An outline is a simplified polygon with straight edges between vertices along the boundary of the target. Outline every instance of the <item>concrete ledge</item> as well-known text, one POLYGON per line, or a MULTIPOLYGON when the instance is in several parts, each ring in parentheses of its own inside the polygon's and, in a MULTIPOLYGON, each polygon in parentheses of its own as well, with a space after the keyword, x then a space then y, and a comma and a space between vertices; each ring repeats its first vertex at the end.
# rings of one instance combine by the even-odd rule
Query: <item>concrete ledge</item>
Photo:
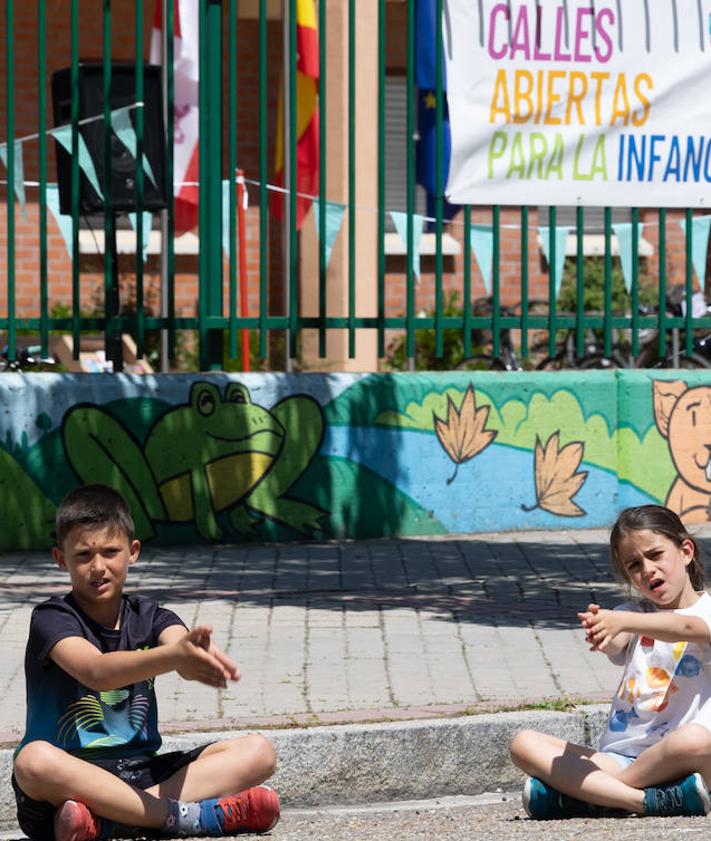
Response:
MULTIPOLYGON (((518 788, 523 776, 508 760, 508 746, 514 733, 524 727, 540 730, 579 744, 596 745, 607 716, 607 705, 582 706, 570 713, 542 711, 500 713, 423 721, 412 721, 389 724, 364 724, 284 730, 261 731, 274 743, 279 759, 279 768, 272 782, 285 806, 306 806, 361 803, 376 801, 421 799, 444 795, 474 794, 518 788)), ((12 750, 2 750, 0 754, 0 823, 11 823, 15 817, 15 804, 10 782, 12 750)), ((168 736, 164 741, 164 751, 192 747, 209 741, 239 737, 244 731, 220 732, 168 736)))

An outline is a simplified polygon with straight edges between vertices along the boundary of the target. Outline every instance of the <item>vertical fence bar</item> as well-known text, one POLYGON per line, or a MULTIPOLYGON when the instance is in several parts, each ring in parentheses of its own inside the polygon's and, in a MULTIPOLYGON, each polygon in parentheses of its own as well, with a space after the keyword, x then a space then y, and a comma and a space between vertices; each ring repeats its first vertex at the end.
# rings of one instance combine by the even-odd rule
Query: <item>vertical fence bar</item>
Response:
POLYGON ((524 359, 528 359, 529 351, 529 342, 528 338, 529 324, 529 283, 528 260, 529 236, 528 232, 529 216, 528 206, 523 205, 520 210, 520 223, 521 227, 520 236, 521 288, 521 354, 524 359))
MULTIPOLYGON (((144 105, 140 104, 135 110, 136 122, 136 167, 135 172, 136 194, 136 333, 137 358, 143 358, 145 349, 144 266, 143 256, 144 222, 143 218, 144 200, 144 183, 143 160, 144 134, 144 105)), ((144 103, 144 48, 143 25, 143 0, 135 0, 135 31, 136 53, 135 78, 135 102, 144 103)))
POLYGON ((471 206, 466 204, 463 208, 464 224, 464 279, 463 302, 463 358, 466 359, 472 356, 472 329, 471 325, 472 311, 471 274, 471 206))
POLYGON ((267 329, 268 294, 267 259, 268 252, 267 181, 268 176, 267 163, 267 17, 266 0, 260 0, 259 7, 259 130, 259 176, 260 180, 259 193, 260 256, 259 289, 259 356, 262 361, 267 357, 268 340, 267 329))
POLYGON ((385 310, 385 90, 386 78, 385 69, 386 43, 386 25, 385 0, 378 0, 378 153, 378 173, 377 177, 378 201, 377 241, 378 255, 377 304, 378 327, 377 332, 377 348, 378 358, 383 358, 385 354, 385 332, 384 328, 385 310))
POLYGON ((685 354, 690 358, 693 351, 693 309, 692 305, 693 289, 693 230, 692 226, 693 218, 693 212, 690 208, 685 210, 686 232, 685 243, 686 247, 685 284, 685 302, 686 306, 685 319, 685 354))
POLYGON ((348 214, 349 269, 348 274, 348 358, 354 358, 356 353, 355 330, 354 322, 356 313, 356 220, 355 216, 356 166, 356 134, 355 130, 356 116, 356 31, 355 0, 349 0, 348 9, 348 112, 349 116, 348 139, 348 199, 349 203, 348 214))
MULTIPOLYGON (((229 189, 229 266, 228 270, 229 296, 229 356, 233 359, 237 357, 237 339, 236 318, 237 303, 236 236, 235 176, 237 167, 237 110, 237 63, 236 59, 237 39, 237 0, 229 0, 228 39, 228 162, 227 166, 229 189)), ((242 359, 242 370, 248 370, 249 359, 242 359)), ((245 276, 241 272, 240 285, 246 284, 245 276)), ((240 241, 240 248, 247 247, 240 241)))
MULTIPOLYGON (((222 192, 222 177, 223 147, 222 138, 223 120, 222 109, 223 105, 222 88, 223 54, 222 27, 222 0, 208 0, 206 27, 206 63, 208 76, 207 95, 207 122, 208 136, 205 150, 208 156, 207 169, 208 176, 206 185, 201 184, 201 192, 207 191, 208 215, 209 224, 204 234, 208 242, 207 270, 208 316, 221 316, 223 312, 222 192)), ((222 368, 224 362, 223 329, 209 328, 208 333, 208 365, 211 370, 222 368)), ((234 173, 229 176, 234 180, 234 173)))
POLYGON ((556 353, 557 325, 557 302, 555 268, 557 259, 556 248, 556 237, 557 215, 556 206, 549 206, 549 327, 549 354, 554 357, 556 353))
MULTIPOLYGON (((48 340, 48 285, 46 192, 47 182, 46 93, 46 86, 41 81, 38 85, 38 157, 39 197, 38 212, 39 216, 40 296, 40 335, 41 355, 44 359, 49 355, 48 340)), ((38 0, 38 28, 37 33, 38 55, 38 80, 44 80, 46 76, 46 0, 38 0)))
POLYGON ((111 130, 111 104, 110 99, 112 75, 111 56, 112 21, 111 16, 111 0, 103 0, 102 6, 103 42, 103 67, 102 84, 103 106, 103 158, 104 168, 102 188, 104 193, 104 343, 106 359, 113 361, 114 371, 119 370, 121 366, 116 353, 116 345, 112 342, 113 330, 113 317, 118 314, 116 299, 119 293, 115 286, 114 260, 118 260, 113 246, 115 239, 115 221, 113 213, 111 181, 112 163, 111 130))
POLYGON ((415 305, 413 260, 413 221, 415 190, 414 127, 413 106, 414 93, 415 31, 415 0, 407 0, 407 76, 406 109, 406 155, 407 177, 406 192, 407 232, 406 255, 407 262, 406 275, 406 354, 409 368, 414 370, 415 360, 415 305))
POLYGON ((667 212, 665 208, 659 208, 658 214, 659 240, 658 246, 659 250, 658 261, 659 286, 658 291, 658 343, 659 355, 661 359, 665 358, 667 353, 666 316, 666 218, 667 212))
POLYGON ((80 171, 79 167, 78 144, 79 97, 78 88, 79 62, 78 55, 79 43, 78 0, 72 0, 70 21, 71 39, 71 68, 70 72, 71 88, 71 96, 70 115, 72 131, 71 186, 72 246, 72 320, 73 360, 79 360, 81 335, 80 328, 80 272, 79 227, 80 171))
POLYGON ((166 256, 166 297, 165 302, 168 321, 168 356, 171 361, 175 359, 176 351, 175 306, 175 269, 174 236, 175 225, 174 216, 174 103, 174 0, 164 0, 165 4, 164 28, 165 50, 163 71, 166 75, 165 89, 166 93, 166 135, 167 139, 165 152, 166 172, 166 180, 168 195, 168 205, 164 230, 167 241, 162 240, 162 249, 166 256))
POLYGON ((605 206, 604 211, 604 329, 604 343, 603 352, 605 357, 609 358, 612 354, 612 258, 611 249, 612 227, 612 215, 611 208, 605 206))
POLYGON ((200 69, 199 92, 200 131, 199 152, 200 189, 199 206, 200 232, 200 284, 201 299, 199 307, 200 349, 200 365, 203 370, 221 368, 223 359, 222 331, 209 326, 207 318, 222 314, 223 271, 222 254, 222 188, 221 183, 222 155, 222 8, 220 0, 200 0, 200 69))
POLYGON ((581 360, 585 354, 585 318, 584 285, 584 210, 580 205, 576 210, 576 357, 581 360))
POLYGON ((327 275, 326 252, 326 204, 327 190, 326 109, 327 88, 326 35, 326 2, 320 2, 318 24, 319 52, 319 208, 319 332, 318 340, 319 348, 319 357, 324 359, 327 355, 327 346, 325 322, 327 314, 327 275))
POLYGON ((14 165, 15 159, 14 136, 15 127, 14 106, 14 0, 6 0, 6 85, 7 167, 8 178, 7 195, 7 272, 8 330, 8 359, 12 360, 16 359, 15 286, 15 214, 14 210, 15 194, 15 178, 14 165))
POLYGON ((206 192, 208 175, 207 118, 207 39, 206 0, 198 0, 199 34, 199 133, 199 200, 198 215, 199 219, 198 296, 198 326, 200 369, 204 370, 208 368, 207 339, 207 254, 208 246, 206 234, 209 222, 207 197, 206 192))
POLYGON ((635 207, 632 210, 632 314, 632 354, 635 358, 639 353, 639 245, 639 209, 635 207))
POLYGON ((492 353, 494 357, 498 357, 500 353, 500 252, 501 248, 500 237, 501 230, 500 219, 500 205, 494 205, 492 209, 493 237, 493 262, 492 285, 492 324, 493 340, 492 353))
POLYGON ((443 213, 443 175, 442 171, 443 153, 443 81, 442 76, 443 66, 442 43, 442 0, 435 0, 435 81, 436 95, 435 118, 435 282, 435 357, 440 358, 444 353, 443 316, 443 257, 442 253, 443 213))
POLYGON ((289 83, 288 111, 289 135, 289 149, 285 150, 289 157, 289 179, 285 184, 288 190, 289 214, 289 226, 288 230, 289 248, 288 283, 289 288, 288 299, 289 342, 288 355, 289 359, 294 359, 297 355, 298 305, 298 266, 299 260, 297 230, 297 191, 298 187, 297 152, 297 10, 296 0, 288 0, 289 6, 288 57, 289 71, 288 75, 289 83))

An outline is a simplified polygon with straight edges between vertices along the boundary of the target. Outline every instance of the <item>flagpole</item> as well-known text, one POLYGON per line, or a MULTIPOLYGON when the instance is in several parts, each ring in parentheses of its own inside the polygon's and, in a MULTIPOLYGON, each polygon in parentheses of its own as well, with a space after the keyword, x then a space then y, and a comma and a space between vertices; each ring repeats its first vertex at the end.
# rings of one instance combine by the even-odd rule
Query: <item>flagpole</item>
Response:
MULTIPOLYGON (((291 211, 290 191, 296 187, 292 182, 290 147, 291 79, 290 42, 290 0, 283 0, 283 65, 284 69, 283 84, 283 155, 284 177, 283 183, 286 191, 283 197, 284 217, 284 223, 282 228, 284 263, 284 311, 288 316, 291 297, 291 227, 293 223, 291 211)), ((293 366, 290 354, 291 339, 290 330, 287 326, 285 337, 285 371, 291 374, 293 366)))
MULTIPOLYGON (((160 267, 161 309, 161 315, 164 319, 168 317, 168 275, 169 269, 168 248, 172 246, 169 242, 169 227, 168 210, 166 206, 161 212, 161 263, 160 267)), ((161 74, 163 118, 167 133, 169 124, 168 115, 168 94, 167 41, 168 37, 166 24, 167 18, 167 4, 170 0, 162 0, 161 54, 163 70, 161 74)), ((169 341, 168 330, 164 327, 160 332, 160 366, 161 372, 166 373, 169 369, 169 341)), ((173 191, 173 184, 165 185, 170 191, 169 201, 172 201, 173 191)), ((168 138, 168 142, 172 142, 172 138, 168 138)))

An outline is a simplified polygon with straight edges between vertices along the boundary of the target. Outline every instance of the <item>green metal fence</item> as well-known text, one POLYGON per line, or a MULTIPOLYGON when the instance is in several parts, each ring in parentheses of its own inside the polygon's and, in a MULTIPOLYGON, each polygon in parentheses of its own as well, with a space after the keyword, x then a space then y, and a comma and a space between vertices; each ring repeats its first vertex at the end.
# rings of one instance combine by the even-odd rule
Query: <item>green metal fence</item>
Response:
MULTIPOLYGON (((297 117, 297 0, 283 0, 288 146, 286 153, 287 220, 282 283, 288 291, 284 313, 270 311, 269 284, 275 282, 266 249, 271 222, 269 207, 272 155, 269 145, 268 80, 268 10, 266 0, 257 0, 258 64, 256 88, 239 89, 237 57, 242 25, 236 0, 199 0, 200 73, 199 208, 199 296, 195 315, 176 315, 173 204, 167 208, 163 241, 165 282, 160 315, 146 312, 143 263, 137 246, 135 264, 136 305, 130 314, 121 311, 116 280, 116 254, 105 247, 103 313, 89 316, 82 313, 80 266, 80 120, 78 95, 71 98, 71 138, 72 298, 70 315, 52 317, 48 295, 47 186, 53 164, 48 132, 46 84, 39 82, 36 93, 37 189, 38 228, 35 246, 39 263, 34 288, 40 314, 29 317, 18 314, 16 256, 16 142, 28 139, 17 134, 17 26, 27 26, 26 6, 5 0, 4 58, 6 71, 4 129, 7 156, 5 300, 0 306, 0 330, 4 332, 9 359, 17 357, 20 331, 36 331, 44 354, 48 354, 50 330, 71 333, 76 358, 85 332, 102 331, 108 356, 116 353, 116 337, 129 332, 135 339, 139 356, 144 355, 147 331, 162 331, 168 359, 175 356, 177 330, 196 331, 201 369, 222 367, 227 357, 238 357, 240 330, 257 331, 259 358, 267 358, 269 333, 287 335, 288 357, 296 358, 303 330, 318 330, 318 356, 325 358, 327 331, 347 330, 349 356, 355 356, 365 330, 376 330, 378 357, 386 355, 386 336, 402 330, 408 360, 416 358, 418 330, 434 331, 435 356, 443 356, 446 330, 461 331, 464 357, 475 352, 475 330, 492 330, 492 356, 500 356, 502 330, 520 330, 520 354, 529 357, 533 338, 545 334, 551 356, 559 349, 560 330, 574 330, 576 355, 585 356, 587 332, 597 330, 604 357, 613 356, 617 330, 630 330, 629 354, 639 356, 641 330, 658 329, 658 355, 665 359, 672 331, 684 331, 683 355, 692 356, 695 330, 711 327, 710 317, 695 318, 689 305, 684 315, 670 315, 663 304, 668 291, 665 209, 658 210, 658 313, 640 313, 639 211, 633 208, 633 282, 626 313, 613 313, 612 215, 609 208, 604 213, 604 307, 594 313, 584 309, 585 257, 583 251, 586 210, 576 210, 576 307, 566 313, 558 309, 553 271, 549 273, 547 312, 530 311, 529 261, 530 209, 520 207, 520 274, 513 285, 501 275, 502 208, 490 208, 494 251, 490 310, 482 314, 471 308, 473 283, 470 235, 473 208, 464 207, 461 214, 463 267, 460 297, 466 304, 459 315, 445 315, 443 236, 442 58, 438 51, 437 119, 434 281, 434 312, 425 315, 417 311, 417 280, 411 257, 414 251, 416 107, 415 66, 415 0, 406 0, 406 31, 395 31, 388 23, 388 2, 377 0, 378 151, 377 194, 377 298, 374 316, 358 315, 355 292, 363 272, 372 270, 359 262, 356 245, 356 135, 356 0, 341 0, 348 21, 347 146, 347 314, 330 316, 325 214, 321 213, 318 260, 318 316, 306 317, 299 312, 300 236, 296 228, 297 117), (387 206, 385 160, 385 91, 389 46, 406 37, 407 106, 406 110, 407 238, 406 294, 400 313, 386 309, 386 291, 392 275, 387 269, 385 241, 387 206), (234 178, 241 157, 237 128, 237 105, 243 96, 255 103, 252 124, 259 137, 258 185, 260 247, 258 312, 245 316, 238 307, 237 199, 231 189, 228 210, 229 252, 224 266, 222 240, 222 180, 234 178), (521 303, 515 315, 502 304, 504 293, 521 303), (222 309, 226 283, 228 307, 222 309)), ((103 77, 104 243, 114 235, 110 179, 112 148, 111 127, 112 35, 117 19, 131 15, 134 29, 136 161, 141 161, 144 138, 144 63, 147 52, 144 33, 154 11, 141 0, 126 5, 103 0, 92 8, 101 15, 103 77)), ((327 96, 329 81, 328 17, 335 3, 317 3, 320 107, 319 199, 323 208, 328 198, 327 96)), ((81 53, 79 0, 66 0, 70 39, 66 63, 71 69, 72 90, 76 93, 81 53)), ((48 77, 47 0, 36 0, 35 62, 38 80, 48 77)), ((166 138, 173 138, 173 40, 166 38, 166 138)), ((684 290, 687 302, 694 292, 691 211, 686 211, 684 290)), ((143 238, 144 167, 136 164, 137 243, 143 238)), ((556 208, 548 209, 550 267, 556 263, 556 208)), ((173 185, 173 146, 165 142, 166 183, 173 185)), ((164 26, 173 30, 174 0, 164 2, 164 26)), ((437 38, 441 40, 441 0, 437 0, 437 38)))

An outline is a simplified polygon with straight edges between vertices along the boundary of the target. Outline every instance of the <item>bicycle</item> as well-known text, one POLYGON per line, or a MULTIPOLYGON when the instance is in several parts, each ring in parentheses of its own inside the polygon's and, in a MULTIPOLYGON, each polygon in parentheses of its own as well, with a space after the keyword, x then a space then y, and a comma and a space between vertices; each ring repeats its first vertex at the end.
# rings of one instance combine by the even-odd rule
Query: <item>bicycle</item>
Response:
POLYGON ((56 360, 51 356, 42 356, 42 350, 40 345, 30 345, 23 347, 16 347, 16 358, 12 360, 9 359, 9 348, 6 344, 0 355, 0 373, 9 372, 42 371, 51 370, 56 364, 56 360))
MULTIPOLYGON (((535 369, 535 365, 527 359, 519 358, 514 346, 512 328, 502 326, 499 330, 499 354, 493 354, 493 332, 488 330, 475 329, 472 336, 474 345, 481 347, 491 346, 491 352, 479 351, 464 359, 456 365, 455 370, 462 371, 487 370, 500 371, 522 371, 535 369)), ((479 317, 493 315, 493 300, 490 296, 474 302, 472 306, 472 315, 479 317)), ((500 305, 499 310, 500 315, 504 317, 515 317, 520 313, 521 303, 514 306, 500 305)), ((540 306, 547 306, 547 302, 540 300, 532 300, 528 302, 529 311, 540 306)))
MULTIPOLYGON (((711 369, 711 333, 693 337, 691 354, 687 355, 682 349, 682 330, 677 327, 671 328, 671 350, 667 350, 666 355, 660 359, 658 342, 659 330, 654 328, 642 328, 638 333, 640 349, 636 357, 632 357, 629 337, 624 344, 618 343, 615 353, 624 360, 625 367, 654 369, 667 368, 676 368, 690 370, 711 369)), ((684 317, 686 304, 683 286, 674 286, 666 295, 666 314, 676 317, 684 317)), ((701 295, 699 307, 699 299, 693 302, 695 316, 707 315, 711 310, 701 295)), ((658 314, 658 306, 640 305, 639 310, 640 315, 646 316, 658 314)))
MULTIPOLYGON (((621 368, 627 367, 624 362, 614 349, 611 356, 606 356, 600 347, 594 332, 590 330, 586 330, 585 341, 585 350, 583 355, 579 356, 577 352, 577 338, 575 328, 569 328, 566 332, 558 351, 553 355, 546 356, 537 366, 535 370, 544 371, 571 370, 601 370, 621 368)), ((549 348, 547 342, 544 346, 538 346, 546 350, 549 348)))
MULTIPOLYGON (((681 352, 681 329, 676 327, 671 330, 671 349, 660 359, 658 341, 658 328, 643 328, 637 332, 640 348, 636 358, 631 355, 629 331, 625 331, 628 338, 623 342, 618 331, 614 333, 615 340, 609 356, 604 354, 593 330, 587 330, 584 356, 577 355, 576 329, 567 330, 560 349, 555 355, 547 357, 538 365, 537 370, 576 370, 632 368, 645 369, 675 368, 686 369, 711 369, 711 333, 694 337, 691 356, 681 352)), ((681 286, 676 286, 668 291, 666 298, 666 311, 669 316, 680 317, 685 314, 685 289, 681 286)), ((646 316, 658 313, 658 306, 642 304, 638 308, 639 315, 646 316)), ((711 310, 703 300, 701 309, 696 311, 696 315, 708 314, 711 310)))

